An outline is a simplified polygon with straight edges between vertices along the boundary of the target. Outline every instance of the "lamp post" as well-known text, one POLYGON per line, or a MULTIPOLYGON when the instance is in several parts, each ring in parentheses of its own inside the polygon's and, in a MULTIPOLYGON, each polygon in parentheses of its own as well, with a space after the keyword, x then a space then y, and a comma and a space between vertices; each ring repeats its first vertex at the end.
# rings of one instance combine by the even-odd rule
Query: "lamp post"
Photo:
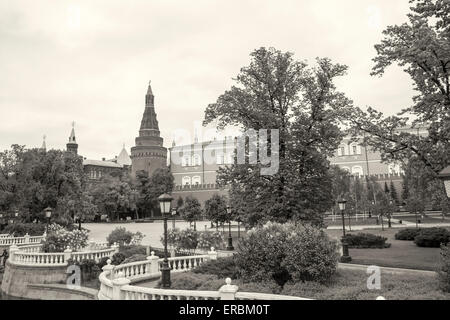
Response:
POLYGON ((46 233, 48 234, 48 230, 49 224, 51 218, 52 212, 52 208, 48 207, 44 209, 45 215, 46 219, 47 217, 46 233))
POLYGON ((4 230, 3 229, 3 215, 4 214, 0 213, 0 231, 4 230))
POLYGON ((78 216, 78 228, 81 232, 81 216, 78 216))
POLYGON ((177 208, 175 207, 173 208, 172 209, 172 218, 173 216, 172 223, 172 229, 175 229, 175 217, 177 212, 177 208))
POLYGON ((238 225, 238 239, 240 239, 240 218, 237 219, 238 225))
POLYGON ((167 222, 168 214, 170 213, 170 209, 171 203, 173 199, 169 194, 161 194, 158 198, 160 205, 161 212, 164 218, 164 256, 163 263, 161 269, 161 282, 163 288, 170 288, 171 284, 170 275, 170 271, 171 269, 168 262, 167 238, 167 222))
POLYGON ((347 241, 345 239, 345 219, 344 214, 347 200, 343 199, 339 199, 338 202, 339 208, 341 212, 343 228, 343 236, 341 239, 342 246, 343 250, 343 254, 340 259, 341 262, 347 262, 351 261, 351 258, 349 254, 348 245, 347 241))
POLYGON ((388 228, 391 228, 391 218, 393 211, 393 206, 394 202, 391 198, 389 202, 390 206, 389 210, 388 223, 388 228))
POLYGON ((228 244, 226 248, 226 249, 230 251, 234 250, 233 244, 232 244, 231 227, 231 218, 232 210, 231 206, 227 206, 227 211, 229 219, 229 231, 228 240, 228 244))

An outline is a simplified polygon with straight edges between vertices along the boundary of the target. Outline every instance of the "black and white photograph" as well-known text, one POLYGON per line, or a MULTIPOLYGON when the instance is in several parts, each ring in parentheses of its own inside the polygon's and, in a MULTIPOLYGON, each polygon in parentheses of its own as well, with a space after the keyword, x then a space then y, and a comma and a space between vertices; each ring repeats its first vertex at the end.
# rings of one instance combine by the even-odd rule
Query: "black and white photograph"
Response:
POLYGON ((110 300, 150 300, 138 304, 166 312, 166 319, 232 318, 261 319, 278 316, 283 309, 299 310, 313 301, 347 300, 364 301, 379 308, 387 300, 450 300, 450 0, 102 0, 0 0, 0 309, 17 308, 31 300, 78 300, 95 305, 110 300))

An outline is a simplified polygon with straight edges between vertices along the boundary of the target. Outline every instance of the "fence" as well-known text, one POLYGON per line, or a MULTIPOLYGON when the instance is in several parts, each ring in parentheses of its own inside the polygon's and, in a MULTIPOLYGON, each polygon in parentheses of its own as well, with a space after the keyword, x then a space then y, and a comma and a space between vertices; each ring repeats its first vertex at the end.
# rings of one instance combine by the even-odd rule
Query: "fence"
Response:
POLYGON ((10 255, 9 260, 11 264, 18 265, 23 265, 40 267, 53 266, 64 266, 68 264, 69 259, 79 262, 83 260, 95 260, 96 262, 105 257, 110 257, 119 250, 119 246, 115 244, 109 248, 103 249, 97 249, 79 252, 74 252, 68 247, 63 253, 47 253, 41 252, 42 247, 39 243, 38 245, 30 245, 19 247, 16 245, 11 245, 9 252, 10 255))
POLYGON ((41 242, 45 237, 46 236, 45 234, 41 236, 29 236, 27 233, 25 236, 21 237, 10 237, 9 235, 5 236, 3 234, 0 238, 0 246, 10 246, 14 245, 19 246, 30 244, 37 244, 41 242))
MULTIPOLYGON (((238 287, 231 284, 231 279, 227 277, 225 285, 217 291, 180 290, 168 289, 149 288, 130 285, 131 283, 147 279, 160 277, 160 267, 163 261, 152 252, 151 256, 147 257, 147 261, 141 261, 115 266, 111 265, 110 259, 103 268, 103 272, 99 275, 100 287, 98 298, 101 300, 236 300, 311 300, 304 298, 290 296, 245 292, 238 292, 238 287)), ((188 271, 206 261, 217 259, 217 253, 212 247, 208 254, 204 255, 181 257, 172 257, 168 259, 172 268, 172 272, 181 272, 188 271)))

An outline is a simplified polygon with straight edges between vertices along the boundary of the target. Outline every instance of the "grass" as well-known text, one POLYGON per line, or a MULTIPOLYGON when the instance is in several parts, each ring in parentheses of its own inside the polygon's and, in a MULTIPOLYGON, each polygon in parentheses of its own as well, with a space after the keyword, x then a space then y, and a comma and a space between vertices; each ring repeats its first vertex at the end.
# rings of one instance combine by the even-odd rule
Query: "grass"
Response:
MULTIPOLYGON (((366 218, 367 219, 360 218, 359 217, 357 221, 353 216, 350 220, 350 226, 371 225, 377 225, 376 221, 376 217, 366 218)), ((329 218, 325 219, 325 225, 328 226, 342 226, 342 218, 338 216, 337 216, 335 221, 333 221, 329 218)), ((347 218, 346 216, 345 221, 346 228, 348 228, 349 224, 348 216, 347 218)), ((382 222, 387 226, 387 221, 382 222)), ((378 224, 381 225, 381 219, 378 224)), ((392 222, 390 223, 394 224, 396 223, 392 222)))
MULTIPOLYGON (((322 284, 310 281, 293 283, 291 282, 286 283, 283 288, 271 282, 251 283, 245 283, 240 280, 233 280, 232 284, 237 285, 241 291, 251 292, 272 293, 297 296, 307 298, 322 300, 374 300, 380 295, 389 300, 450 300, 450 293, 446 293, 441 290, 437 276, 424 275, 396 274, 381 274, 380 283, 382 288, 369 290, 367 287, 367 281, 369 276, 365 271, 351 270, 339 270, 336 274, 328 283, 322 284)), ((201 274, 195 274, 191 272, 174 274, 172 278, 172 289, 208 290, 215 291, 219 289, 224 283, 224 279, 218 279, 215 275, 201 274)))
MULTIPOLYGON (((387 267, 408 268, 415 269, 436 271, 439 263, 439 248, 428 248, 416 246, 413 241, 396 240, 394 236, 400 229, 386 229, 384 231, 377 229, 349 232, 354 234, 359 232, 370 233, 388 238, 387 242, 392 244, 390 248, 378 249, 349 249, 349 253, 352 258, 351 263, 370 265, 375 265, 387 267)), ((327 234, 334 238, 339 239, 342 235, 342 230, 326 230, 327 234)))

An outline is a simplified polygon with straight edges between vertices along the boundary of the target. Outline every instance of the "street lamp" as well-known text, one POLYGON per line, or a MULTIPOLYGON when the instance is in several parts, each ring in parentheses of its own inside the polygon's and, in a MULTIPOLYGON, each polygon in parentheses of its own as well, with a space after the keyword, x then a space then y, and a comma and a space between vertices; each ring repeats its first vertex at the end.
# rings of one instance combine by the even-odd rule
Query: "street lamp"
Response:
POLYGON ((47 219, 46 233, 48 234, 48 230, 49 224, 51 218, 52 212, 52 208, 48 207, 44 209, 45 215, 45 216, 47 219))
POLYGON ((227 206, 227 211, 229 218, 229 229, 228 242, 228 246, 225 248, 230 251, 234 250, 233 244, 232 244, 231 227, 231 218, 232 210, 231 206, 227 206))
POLYGON ((78 216, 78 226, 79 224, 78 228, 81 232, 81 216, 78 216))
POLYGON ((343 250, 343 254, 341 257, 340 261, 343 262, 347 262, 351 261, 351 257, 349 255, 348 244, 346 240, 345 239, 345 219, 344 214, 347 200, 343 199, 339 199, 338 202, 339 208, 341 212, 343 229, 343 236, 341 239, 342 246, 343 250))
POLYGON ((172 229, 175 229, 175 217, 177 212, 177 208, 175 207, 173 208, 172 209, 172 218, 173 216, 172 223, 172 229))
POLYGON ((158 200, 160 204, 160 208, 164 218, 164 256, 163 263, 161 269, 161 282, 163 288, 170 288, 171 284, 170 275, 170 271, 171 269, 168 262, 167 238, 167 219, 170 212, 171 203, 173 199, 170 195, 165 193, 159 196, 158 200))

